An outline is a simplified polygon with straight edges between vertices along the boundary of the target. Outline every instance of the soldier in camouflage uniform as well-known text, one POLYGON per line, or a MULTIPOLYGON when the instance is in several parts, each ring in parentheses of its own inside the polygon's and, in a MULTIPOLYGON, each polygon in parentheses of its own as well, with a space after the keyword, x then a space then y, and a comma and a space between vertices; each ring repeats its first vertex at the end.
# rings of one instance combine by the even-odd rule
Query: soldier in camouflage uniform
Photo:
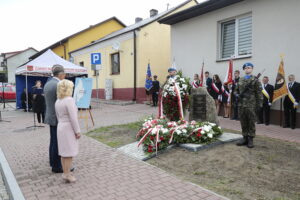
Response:
POLYGON ((252 75, 253 68, 253 64, 249 63, 245 63, 243 66, 243 70, 245 71, 245 76, 240 78, 239 82, 236 87, 234 92, 238 99, 238 106, 239 110, 238 111, 241 125, 242 129, 243 139, 236 144, 239 146, 247 145, 248 148, 254 148, 253 141, 254 136, 255 138, 255 133, 256 111, 263 106, 262 105, 263 100, 261 84, 256 77, 252 75))

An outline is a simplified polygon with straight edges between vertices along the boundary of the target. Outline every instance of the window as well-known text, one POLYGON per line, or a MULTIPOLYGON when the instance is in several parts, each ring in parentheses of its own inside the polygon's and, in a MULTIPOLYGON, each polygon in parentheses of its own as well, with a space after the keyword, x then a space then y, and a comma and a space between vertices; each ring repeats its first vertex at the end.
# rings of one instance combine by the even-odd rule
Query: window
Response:
POLYGON ((220 59, 226 59, 231 57, 232 56, 236 57, 236 58, 248 56, 252 54, 252 16, 247 15, 247 16, 238 17, 238 18, 224 22, 220 23, 221 27, 221 40, 220 48, 221 46, 220 53, 220 59))
POLYGON ((80 64, 79 65, 83 67, 84 67, 84 62, 82 61, 78 63, 80 64))
POLYGON ((115 54, 111 54, 111 60, 112 74, 119 74, 120 72, 120 60, 119 53, 113 53, 115 54))

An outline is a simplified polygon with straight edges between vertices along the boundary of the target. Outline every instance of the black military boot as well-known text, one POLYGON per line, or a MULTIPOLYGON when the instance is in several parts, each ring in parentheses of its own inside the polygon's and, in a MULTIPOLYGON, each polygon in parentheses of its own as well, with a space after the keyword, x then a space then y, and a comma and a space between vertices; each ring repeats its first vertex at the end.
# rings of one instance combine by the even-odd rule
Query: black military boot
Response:
POLYGON ((253 141, 253 137, 249 136, 248 138, 248 142, 247 147, 249 148, 253 148, 254 146, 253 141))
POLYGON ((247 136, 243 136, 243 139, 242 139, 235 145, 240 146, 247 145, 248 144, 248 140, 247 136))

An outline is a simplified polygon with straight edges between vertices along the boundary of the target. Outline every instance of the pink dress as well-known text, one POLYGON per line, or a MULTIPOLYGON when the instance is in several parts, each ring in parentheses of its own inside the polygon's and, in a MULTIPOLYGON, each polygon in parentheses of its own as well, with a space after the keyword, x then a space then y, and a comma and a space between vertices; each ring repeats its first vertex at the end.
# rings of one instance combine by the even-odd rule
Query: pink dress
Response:
POLYGON ((74 100, 72 97, 66 97, 62 99, 57 99, 56 103, 55 104, 55 109, 58 121, 57 133, 58 147, 59 155, 63 157, 73 157, 77 155, 78 153, 78 139, 76 139, 75 134, 76 133, 80 133, 80 129, 78 121, 78 110, 74 100))

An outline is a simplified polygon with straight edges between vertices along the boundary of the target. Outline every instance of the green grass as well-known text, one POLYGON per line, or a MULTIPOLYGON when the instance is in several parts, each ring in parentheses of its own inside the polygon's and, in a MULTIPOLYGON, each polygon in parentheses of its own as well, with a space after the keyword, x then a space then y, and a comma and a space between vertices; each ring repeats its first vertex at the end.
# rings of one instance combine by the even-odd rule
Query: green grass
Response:
POLYGON ((118 125, 114 125, 103 127, 98 128, 88 132, 86 135, 94 139, 111 147, 116 148, 127 144, 131 142, 135 141, 135 135, 140 128, 142 123, 141 121, 131 123, 118 125), (126 131, 134 133, 129 139, 127 135, 123 137, 122 136, 118 134, 120 130, 120 132, 125 131, 126 131))
POLYGON ((192 174, 199 176, 206 175, 208 173, 206 171, 202 171, 202 172, 197 171, 192 174))
POLYGON ((101 133, 106 132, 106 133, 111 131, 112 130, 116 128, 121 128, 126 129, 135 130, 140 128, 142 123, 141 121, 136 121, 138 122, 128 123, 129 124, 114 125, 103 127, 98 128, 90 131, 87 133, 88 135, 92 133, 101 133))

